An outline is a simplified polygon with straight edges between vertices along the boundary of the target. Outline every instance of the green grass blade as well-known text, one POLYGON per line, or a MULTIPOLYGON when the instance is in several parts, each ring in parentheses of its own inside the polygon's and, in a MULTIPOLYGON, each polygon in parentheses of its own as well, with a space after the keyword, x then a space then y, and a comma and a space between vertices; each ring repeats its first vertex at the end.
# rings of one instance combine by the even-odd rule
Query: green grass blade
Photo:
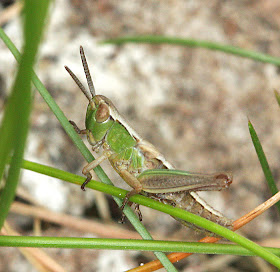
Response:
MULTIPOLYGON (((48 248, 56 248, 99 249, 122 250, 154 251, 173 252, 200 253, 198 254, 220 254, 224 255, 226 254, 244 256, 256 256, 255 254, 246 249, 237 245, 227 244, 220 244, 206 243, 192 242, 170 241, 161 241, 163 240, 152 241, 132 239, 119 239, 97 238, 87 238, 65 237, 54 237, 20 236, 0 236, 0 246, 11 247, 25 247, 48 248)), ((276 248, 266 247, 266 250, 276 255, 280 256, 280 248, 276 248)))
POLYGON ((280 96, 279 91, 278 93, 275 89, 274 92, 274 93, 279 106, 280 106, 280 96))
POLYGON ((169 44, 181 46, 185 46, 195 48, 205 48, 210 50, 219 51, 237 56, 251 59, 262 62, 269 63, 279 66, 280 64, 280 58, 274 57, 267 54, 264 54, 257 52, 252 51, 229 45, 225 45, 218 43, 202 40, 191 39, 174 37, 162 36, 152 36, 148 35, 146 36, 128 36, 111 39, 104 40, 101 44, 112 44, 121 45, 127 43, 137 43, 160 44, 169 44))
MULTIPOLYGON (((280 268, 280 260, 277 256, 253 242, 240 235, 225 228, 206 219, 183 210, 167 205, 158 202, 152 199, 140 195, 136 195, 131 197, 131 201, 157 210, 191 223, 208 230, 221 236, 226 238, 231 241, 237 243, 257 255, 266 260, 275 266, 280 268)), ((26 169, 38 172, 44 174, 50 174, 50 176, 66 180, 73 183, 77 183, 78 180, 80 184, 85 180, 83 178, 54 168, 45 166, 32 162, 24 161, 23 167, 26 169)), ((106 185, 96 181, 88 184, 89 188, 114 195, 114 196, 124 198, 127 192, 127 191, 117 188, 113 186, 106 185)))
MULTIPOLYGON (((251 122, 249 121, 248 120, 248 125, 250 134, 255 148, 256 152, 262 168, 269 187, 272 195, 276 194, 278 191, 278 190, 273 177, 268 163, 262 147, 256 132, 251 122)), ((279 213, 280 215, 280 204, 279 201, 276 205, 279 213)))
MULTIPOLYGON (((61 124, 73 142, 88 162, 92 161, 94 158, 92 154, 88 149, 80 137, 69 123, 68 120, 62 111, 58 106, 44 86, 35 73, 33 71, 32 76, 32 80, 34 85, 42 96, 61 124)), ((124 212, 126 216, 139 234, 145 239, 150 239, 151 241, 152 237, 147 230, 142 224, 134 213, 131 208, 126 208, 124 212)), ((0 27, 0 38, 4 41, 6 45, 10 50, 18 62, 20 58, 20 53, 9 38, 0 27)), ((177 271, 175 268, 166 256, 166 255, 161 252, 155 252, 156 257, 159 259, 167 270, 168 271, 177 271)), ((94 170, 100 180, 106 184, 113 184, 99 165, 94 170)), ((120 207, 123 201, 118 198, 114 197, 114 199, 120 207)))
POLYGON ((25 0, 24 4, 24 49, 10 97, 7 104, 0 130, 0 155, 1 153, 0 162, 0 179, 2 178, 5 165, 7 162, 9 154, 13 152, 7 179, 0 198, 0 229, 1 229, 15 195, 15 191, 17 186, 24 150, 24 148, 27 137, 29 125, 29 117, 31 109, 31 77, 32 69, 42 33, 45 19, 49 2, 48 0, 37 1, 25 0))

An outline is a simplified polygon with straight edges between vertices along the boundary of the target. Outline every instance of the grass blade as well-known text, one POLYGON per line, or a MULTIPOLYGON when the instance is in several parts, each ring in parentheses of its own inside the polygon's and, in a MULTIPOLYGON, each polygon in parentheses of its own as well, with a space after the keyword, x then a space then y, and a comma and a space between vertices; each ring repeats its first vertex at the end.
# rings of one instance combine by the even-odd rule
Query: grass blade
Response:
POLYGON ((230 54, 242 57, 251 59, 262 62, 269 63, 280 66, 280 58, 274 57, 267 54, 264 54, 257 52, 252 51, 229 45, 225 45, 218 43, 202 40, 191 39, 174 37, 162 36, 152 36, 148 35, 146 36, 129 36, 121 37, 113 39, 108 39, 103 41, 102 44, 112 44, 121 45, 127 43, 137 43, 160 44, 169 44, 181 46, 185 46, 195 48, 206 48, 210 50, 219 51, 230 54))
MULTIPOLYGON (((160 250, 166 252, 184 252, 188 253, 211 254, 216 253, 214 254, 248 256, 256 256, 254 253, 240 246, 229 244, 217 244, 193 242, 171 241, 164 241, 162 240, 152 241, 133 239, 119 239, 97 238, 57 237, 19 236, 0 236, 0 246, 11 247, 26 247, 49 248, 74 248, 83 249, 83 248, 92 249, 128 250, 151 251, 160 250)), ((273 254, 280 256, 280 248, 264 247, 273 254)))
MULTIPOLYGON (((262 147, 256 132, 252 124, 249 119, 248 124, 249 130, 258 158, 262 168, 269 187, 272 195, 276 194, 278 191, 278 190, 273 177, 268 163, 262 147)), ((279 213, 280 215, 280 204, 279 201, 276 205, 279 213)))
POLYGON ((279 91, 278 93, 275 89, 274 92, 274 93, 279 106, 280 106, 280 96, 279 91))
POLYGON ((9 98, 4 115, 0 130, 0 180, 3 176, 4 168, 10 154, 13 153, 8 173, 8 176, 0 198, 0 229, 1 229, 15 195, 15 191, 17 186, 23 155, 29 127, 29 117, 31 109, 31 77, 32 69, 42 33, 49 2, 48 0, 36 1, 26 0, 24 4, 24 47, 22 56, 17 73, 15 81, 13 85, 12 92, 9 98))

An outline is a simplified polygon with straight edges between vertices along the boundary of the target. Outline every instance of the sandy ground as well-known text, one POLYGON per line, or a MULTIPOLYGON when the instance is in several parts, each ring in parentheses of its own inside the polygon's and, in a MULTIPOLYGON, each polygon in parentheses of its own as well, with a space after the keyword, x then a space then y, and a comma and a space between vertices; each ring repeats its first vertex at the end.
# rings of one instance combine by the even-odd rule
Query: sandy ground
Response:
MULTIPOLYGON (((85 82, 79 55, 79 46, 83 44, 90 66, 97 92, 110 98, 135 129, 147 140, 153 143, 178 169, 209 173, 222 170, 233 171, 234 181, 229 190, 222 192, 203 193, 203 197, 229 218, 236 219, 266 200, 270 195, 250 137, 247 124, 248 118, 252 121, 261 141, 273 174, 278 183, 279 173, 280 142, 279 136, 280 110, 274 97, 273 90, 279 90, 280 80, 278 67, 209 50, 178 47, 170 45, 156 45, 130 44, 122 46, 99 45, 103 39, 128 35, 156 34, 208 40, 278 56, 280 44, 280 1, 213 1, 209 2, 176 0, 164 1, 73 1, 60 0, 52 5, 50 17, 38 60, 37 73, 67 117, 83 128, 87 101, 64 70, 63 66, 67 65, 85 82)), ((79 174, 85 162, 41 97, 36 92, 31 121, 31 130, 25 158, 79 174)), ((88 190, 85 194, 76 186, 29 172, 24 172, 20 186, 42 205, 53 211, 102 220, 95 204, 96 194, 88 190)), ((47 250, 68 271, 122 271, 153 259, 152 254, 138 252, 57 250, 47 250)), ((273 271, 266 263, 252 258, 209 256, 196 255, 176 265, 180 271, 258 271, 273 271)), ((198 240, 200 236, 192 231, 182 227, 173 219, 146 208, 142 208, 144 223, 150 231, 162 237, 169 237, 175 240, 198 240)), ((277 210, 273 208, 239 232, 255 241, 275 240, 279 235, 279 218, 277 210)), ((4 44, 0 42, 0 106, 2 110, 14 77, 16 67, 13 58, 4 44)), ((15 249, 0 249, 0 271, 35 271, 15 249)), ((20 19, 17 14, 8 19, 2 26, 11 39, 19 46, 21 42, 20 19)), ((88 234, 51 224, 44 224, 42 234, 56 236, 88 236, 88 234)), ((10 223, 23 234, 32 234, 32 219, 11 214, 10 223)), ((120 214, 111 197, 107 197, 113 221, 118 221, 120 214)), ((121 179, 117 177, 106 163, 105 169, 116 185, 126 188, 121 179)), ((132 228, 128 222, 122 228, 132 228)))

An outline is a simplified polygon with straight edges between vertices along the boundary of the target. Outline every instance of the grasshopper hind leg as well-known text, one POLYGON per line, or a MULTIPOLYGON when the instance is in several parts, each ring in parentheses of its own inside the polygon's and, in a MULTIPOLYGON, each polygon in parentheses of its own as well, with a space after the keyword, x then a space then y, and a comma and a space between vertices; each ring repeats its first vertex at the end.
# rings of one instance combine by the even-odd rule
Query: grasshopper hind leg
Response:
POLYGON ((139 220, 142 221, 142 214, 140 209, 140 205, 139 204, 135 204, 135 208, 134 206, 135 211, 138 216, 139 220))
MULTIPOLYGON (((133 188, 130 192, 127 193, 124 199, 121 207, 120 208, 122 212, 126 204, 129 204, 131 207, 130 203, 131 203, 129 200, 133 195, 138 194, 142 191, 142 186, 139 180, 126 170, 122 170, 121 169, 120 174, 125 181, 133 188)), ((142 216, 141 212, 139 208, 139 204, 135 204, 135 210, 137 214, 140 221, 142 221, 142 216)), ((124 213, 123 215, 123 219, 125 217, 124 213)))
POLYGON ((125 206, 129 201, 129 198, 136 194, 140 193, 142 190, 142 185, 139 180, 126 170, 122 170, 121 169, 120 174, 125 181, 134 189, 127 193, 124 199, 123 203, 121 207, 121 210, 123 210, 125 206))
MULTIPOLYGON (((142 214, 140 209, 140 205, 132 202, 131 202, 126 203, 130 206, 132 206, 134 203, 134 210, 136 213, 138 217, 139 221, 142 221, 142 214)), ((126 216, 125 215, 122 210, 122 215, 120 220, 119 222, 123 224, 126 216)))

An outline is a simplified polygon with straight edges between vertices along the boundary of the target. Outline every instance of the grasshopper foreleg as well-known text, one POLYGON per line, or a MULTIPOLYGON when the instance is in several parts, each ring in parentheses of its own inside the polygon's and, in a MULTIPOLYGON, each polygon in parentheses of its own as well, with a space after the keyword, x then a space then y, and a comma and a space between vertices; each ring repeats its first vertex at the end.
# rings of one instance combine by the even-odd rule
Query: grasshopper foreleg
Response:
POLYGON ((73 127, 76 132, 77 133, 81 135, 87 135, 88 142, 89 142, 92 147, 93 151, 98 150, 102 142, 97 142, 95 141, 91 131, 87 129, 80 129, 74 121, 69 120, 69 122, 73 127))
POLYGON ((108 157, 112 154, 109 152, 104 152, 102 155, 88 164, 83 168, 82 173, 87 177, 85 181, 81 186, 81 188, 84 192, 85 190, 85 186, 89 183, 92 178, 92 176, 90 172, 92 170, 99 165, 99 164, 108 159, 108 157))
POLYGON ((69 122, 73 127, 75 131, 79 134, 87 134, 87 131, 89 130, 85 129, 81 130, 74 121, 69 120, 69 122))
MULTIPOLYGON (((101 156, 96 159, 88 164, 83 168, 82 172, 86 177, 86 178, 85 182, 81 185, 81 188, 84 192, 85 190, 85 186, 89 183, 92 178, 90 171, 100 164, 102 162, 107 159, 112 154, 109 152, 104 152, 101 156)), ((86 134, 89 142, 92 146, 93 151, 98 150, 102 142, 95 142, 92 134, 90 130, 86 129, 81 130, 76 124, 75 122, 70 120, 69 122, 73 127, 75 131, 79 134, 86 134)))

